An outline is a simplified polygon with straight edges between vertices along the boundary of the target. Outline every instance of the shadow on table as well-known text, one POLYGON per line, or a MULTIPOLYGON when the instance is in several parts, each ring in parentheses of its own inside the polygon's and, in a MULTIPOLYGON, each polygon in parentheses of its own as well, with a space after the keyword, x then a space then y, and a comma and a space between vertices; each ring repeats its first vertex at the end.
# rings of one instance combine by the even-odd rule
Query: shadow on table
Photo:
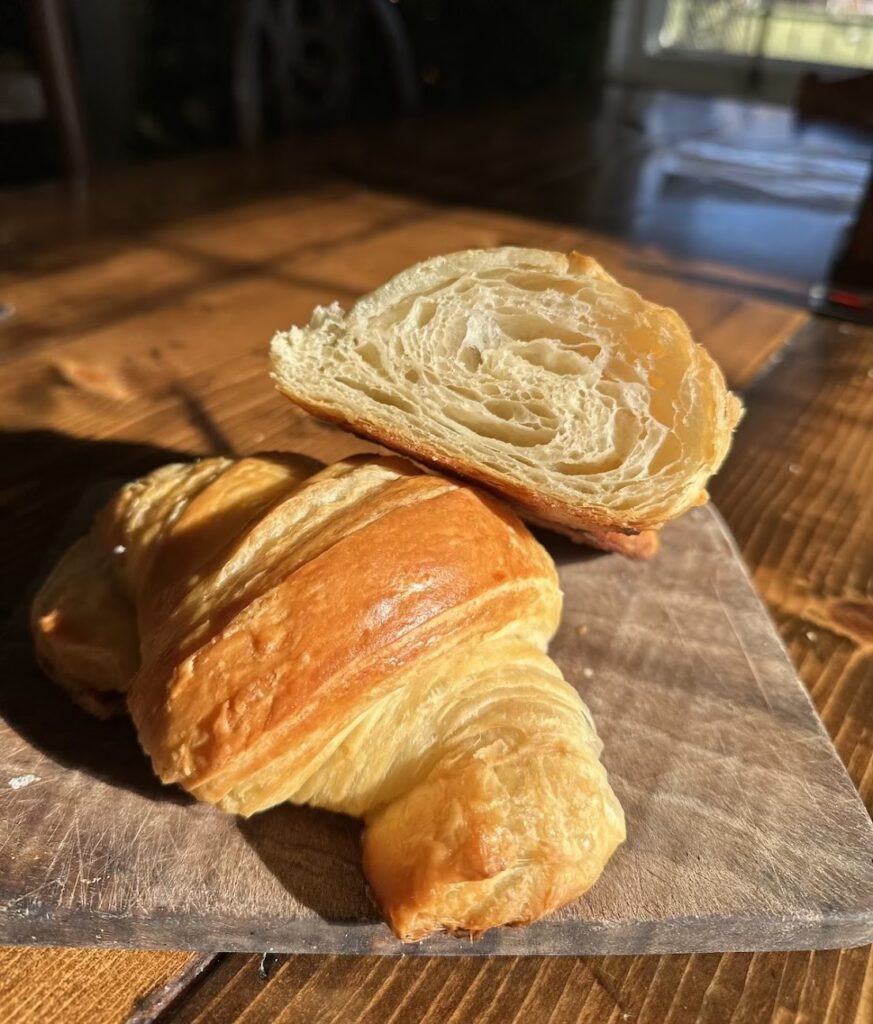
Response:
POLYGON ((237 823, 241 833, 266 866, 296 901, 328 920, 352 923, 381 919, 368 895, 361 865, 361 822, 348 816, 290 804, 282 804, 246 819, 240 818, 237 823))
POLYGON ((73 704, 64 691, 46 678, 35 663, 24 613, 16 615, 3 634, 0 661, 3 683, 0 689, 0 715, 22 739, 45 754, 52 762, 65 768, 81 771, 110 784, 156 801, 164 800, 179 804, 193 803, 193 798, 176 787, 163 785, 153 772, 149 761, 139 746, 132 722, 123 714, 107 719, 98 719, 73 704))
POLYGON ((151 799, 187 803, 193 799, 176 788, 161 785, 140 748, 131 722, 122 715, 103 721, 77 708, 62 690, 46 678, 35 662, 27 622, 27 609, 34 592, 65 547, 88 529, 94 513, 120 481, 131 479, 167 462, 190 460, 192 454, 149 445, 79 439, 51 431, 0 432, 0 464, 3 468, 2 501, 7 534, 3 541, 4 556, 13 570, 3 582, 4 611, 9 616, 0 636, 0 662, 3 682, 0 688, 0 714, 22 738, 65 767, 80 770, 151 799))
POLYGON ((571 564, 585 563, 608 556, 609 552, 604 551, 580 544, 562 535, 540 527, 535 527, 532 531, 537 540, 546 548, 558 568, 571 564))
POLYGON ((132 479, 168 462, 191 460, 195 454, 152 445, 121 441, 80 438, 50 430, 0 431, 0 506, 4 523, 4 534, 0 540, 5 572, 0 584, 0 613, 11 614, 22 604, 65 546, 87 529, 91 517, 113 486, 122 481, 132 479))

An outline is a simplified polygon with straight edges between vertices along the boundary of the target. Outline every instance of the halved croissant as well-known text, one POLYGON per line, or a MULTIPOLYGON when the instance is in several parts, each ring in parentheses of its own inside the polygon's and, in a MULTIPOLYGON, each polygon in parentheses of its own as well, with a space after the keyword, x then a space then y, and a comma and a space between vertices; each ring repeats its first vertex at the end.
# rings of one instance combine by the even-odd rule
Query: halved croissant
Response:
POLYGON ((228 811, 248 815, 289 799, 365 818, 363 869, 395 934, 412 941, 439 930, 479 932, 500 924, 533 921, 588 889, 624 836, 623 815, 599 760, 600 744, 586 707, 544 650, 559 621, 561 596, 551 558, 508 509, 469 487, 424 473, 400 458, 352 458, 326 468, 294 455, 265 455, 168 466, 124 487, 100 514, 90 535, 73 545, 36 596, 31 627, 41 664, 82 702, 105 710, 107 697, 124 698, 157 775, 228 811))
POLYGON ((657 550, 657 533, 625 541, 625 535, 653 530, 706 498, 706 482, 722 463, 741 412, 741 402, 727 390, 721 372, 674 311, 653 305, 615 281, 590 257, 508 247, 433 257, 403 272, 344 312, 338 304, 316 309, 309 325, 276 335, 271 346, 274 375, 280 390, 303 409, 415 458, 489 486, 533 522, 546 523, 589 543, 644 558, 657 550))

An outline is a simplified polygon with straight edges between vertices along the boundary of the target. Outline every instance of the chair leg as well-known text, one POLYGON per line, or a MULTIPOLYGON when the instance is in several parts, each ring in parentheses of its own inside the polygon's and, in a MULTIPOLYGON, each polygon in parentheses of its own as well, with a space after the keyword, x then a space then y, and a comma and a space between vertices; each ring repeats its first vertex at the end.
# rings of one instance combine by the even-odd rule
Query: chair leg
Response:
POLYGON ((81 94, 76 74, 64 0, 31 0, 27 5, 33 29, 41 67, 41 76, 49 110, 58 136, 63 160, 68 173, 74 177, 86 177, 91 165, 81 94))
POLYGON ((233 93, 238 134, 241 144, 248 149, 261 144, 263 137, 263 101, 259 54, 263 21, 268 15, 268 8, 264 0, 236 0, 236 27, 233 58, 233 93))
POLYGON ((395 5, 388 0, 366 0, 369 9, 381 31, 390 56, 396 86, 403 108, 407 113, 416 111, 420 104, 420 96, 412 47, 402 19, 395 5))

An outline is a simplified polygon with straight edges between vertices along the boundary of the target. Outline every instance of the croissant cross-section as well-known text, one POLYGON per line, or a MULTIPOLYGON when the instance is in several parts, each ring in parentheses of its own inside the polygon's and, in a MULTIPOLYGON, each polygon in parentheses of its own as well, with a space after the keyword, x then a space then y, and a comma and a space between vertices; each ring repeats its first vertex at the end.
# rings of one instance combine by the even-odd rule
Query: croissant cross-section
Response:
POLYGON ((591 257, 504 246, 435 256, 403 271, 344 311, 339 304, 316 308, 308 325, 276 334, 271 349, 274 378, 280 391, 303 409, 422 462, 486 485, 532 522, 547 525, 584 542, 640 558, 650 557, 658 548, 658 528, 706 499, 706 484, 722 463, 743 408, 708 353, 698 345, 677 313, 650 302, 616 281, 591 257))

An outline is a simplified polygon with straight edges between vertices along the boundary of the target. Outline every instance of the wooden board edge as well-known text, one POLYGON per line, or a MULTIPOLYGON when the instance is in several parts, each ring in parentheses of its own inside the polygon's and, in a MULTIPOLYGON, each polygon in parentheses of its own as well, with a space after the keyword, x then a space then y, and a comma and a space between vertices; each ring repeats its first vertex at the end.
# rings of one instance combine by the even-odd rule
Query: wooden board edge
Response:
POLYGON ((39 920, 31 915, 7 919, 0 945, 82 946, 83 924, 94 928, 94 941, 86 944, 97 948, 188 949, 209 952, 417 956, 619 955, 796 951, 858 947, 873 943, 873 905, 833 911, 798 920, 777 916, 742 915, 676 919, 657 922, 596 923, 546 920, 523 928, 498 928, 476 941, 441 934, 417 944, 403 944, 394 938, 383 923, 370 921, 345 925, 320 919, 265 923, 260 919, 188 923, 178 918, 153 918, 147 921, 102 915, 56 914, 39 920), (204 945, 204 932, 215 937, 213 944, 204 945))

